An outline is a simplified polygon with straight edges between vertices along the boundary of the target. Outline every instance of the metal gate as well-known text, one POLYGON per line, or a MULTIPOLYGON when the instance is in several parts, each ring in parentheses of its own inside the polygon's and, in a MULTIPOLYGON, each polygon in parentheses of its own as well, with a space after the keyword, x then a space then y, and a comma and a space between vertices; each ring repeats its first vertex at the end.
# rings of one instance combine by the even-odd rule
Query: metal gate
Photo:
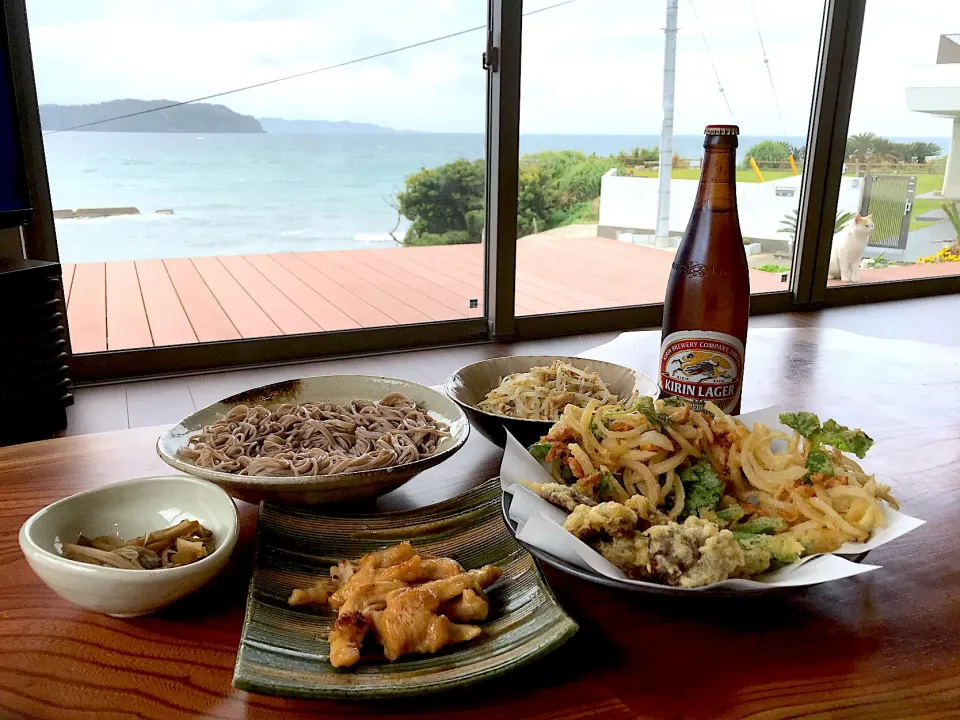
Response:
POLYGON ((865 177, 860 210, 860 215, 872 215, 875 228, 869 241, 869 246, 903 250, 906 245, 916 188, 916 177, 901 175, 869 175, 865 177))

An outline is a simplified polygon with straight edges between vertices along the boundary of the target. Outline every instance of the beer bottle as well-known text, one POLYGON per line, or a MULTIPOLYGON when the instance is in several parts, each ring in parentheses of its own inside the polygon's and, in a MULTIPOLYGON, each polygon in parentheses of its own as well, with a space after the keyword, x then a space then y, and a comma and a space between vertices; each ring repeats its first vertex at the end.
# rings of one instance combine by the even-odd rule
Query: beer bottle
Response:
POLYGON ((733 125, 710 125, 705 128, 704 155, 694 207, 674 260, 665 298, 659 373, 659 381, 664 397, 675 396, 700 409, 710 400, 729 414, 739 414, 750 296, 748 267, 739 223, 736 196, 736 155, 738 127, 733 125))

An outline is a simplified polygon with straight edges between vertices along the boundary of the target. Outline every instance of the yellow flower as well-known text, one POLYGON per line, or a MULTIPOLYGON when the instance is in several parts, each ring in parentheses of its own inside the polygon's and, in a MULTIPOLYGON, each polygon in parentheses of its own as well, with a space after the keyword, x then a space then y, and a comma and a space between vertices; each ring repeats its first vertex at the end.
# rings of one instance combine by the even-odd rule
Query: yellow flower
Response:
POLYGON ((960 262, 960 244, 954 243, 952 246, 944 248, 932 255, 919 258, 915 261, 919 264, 932 264, 946 262, 960 262))

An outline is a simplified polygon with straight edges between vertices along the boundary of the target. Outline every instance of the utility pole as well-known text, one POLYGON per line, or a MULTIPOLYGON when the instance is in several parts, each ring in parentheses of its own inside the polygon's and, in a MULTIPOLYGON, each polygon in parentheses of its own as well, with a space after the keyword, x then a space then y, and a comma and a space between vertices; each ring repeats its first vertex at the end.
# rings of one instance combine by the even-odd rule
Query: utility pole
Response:
POLYGON ((664 50, 663 91, 662 95, 663 113, 662 127, 660 143, 658 175, 659 179, 658 208, 655 241, 656 247, 665 247, 669 246, 670 188, 673 153, 673 137, 676 61, 678 0, 666 0, 667 7, 664 50))

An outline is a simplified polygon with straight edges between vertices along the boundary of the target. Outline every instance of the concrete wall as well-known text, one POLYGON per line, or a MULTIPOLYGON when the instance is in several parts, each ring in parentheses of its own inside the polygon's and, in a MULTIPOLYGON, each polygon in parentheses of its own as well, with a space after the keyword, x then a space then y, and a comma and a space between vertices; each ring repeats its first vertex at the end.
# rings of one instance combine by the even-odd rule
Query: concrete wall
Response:
POLYGON ((957 42, 958 35, 941 35, 939 39, 937 59, 937 64, 951 64, 960 63, 960 43, 957 42))
MULTIPOLYGON (((737 193, 741 230, 743 237, 761 241, 765 251, 785 248, 790 238, 779 230, 784 216, 799 207, 801 176, 795 176, 763 183, 737 183, 737 193), (779 187, 782 192, 793 190, 793 196, 776 194, 779 187)), ((599 218, 600 234, 613 238, 618 230, 645 232, 654 232, 656 225, 658 194, 658 179, 617 176, 612 171, 602 178, 599 218)), ((670 234, 683 234, 693 207, 698 180, 672 180, 671 185, 670 234)), ((839 210, 855 212, 859 210, 863 179, 844 177, 841 183, 839 210)))

